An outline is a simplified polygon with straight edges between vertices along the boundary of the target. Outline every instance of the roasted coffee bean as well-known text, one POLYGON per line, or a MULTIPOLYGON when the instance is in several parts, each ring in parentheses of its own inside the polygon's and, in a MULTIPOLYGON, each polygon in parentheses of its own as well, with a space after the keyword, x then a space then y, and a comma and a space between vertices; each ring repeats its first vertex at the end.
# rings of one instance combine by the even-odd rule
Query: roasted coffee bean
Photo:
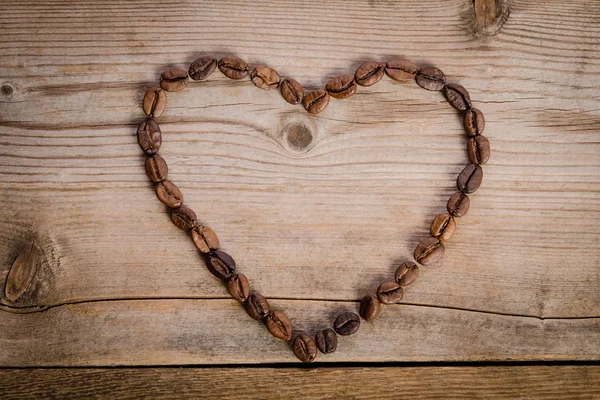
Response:
POLYGON ((430 265, 435 263, 440 260, 444 253, 444 247, 442 243, 436 238, 432 237, 428 237, 420 242, 416 248, 414 253, 414 257, 416 261, 423 265, 430 265))
POLYGON ((465 111, 463 120, 465 129, 468 136, 474 136, 482 134, 485 126, 485 119, 483 113, 479 110, 475 108, 470 109, 465 111))
POLYGON ((203 80, 207 79, 210 74, 214 71, 217 65, 217 60, 210 56, 203 56, 191 62, 188 72, 190 78, 194 80, 203 80))
POLYGON ((412 80, 415 76, 418 70, 418 66, 412 62, 408 60, 404 59, 394 59, 387 62, 385 69, 386 74, 392 79, 399 82, 408 82, 412 80))
POLYGON ((469 160, 473 163, 482 165, 486 163, 489 159, 491 151, 489 142, 487 138, 481 135, 478 135, 469 139, 467 145, 467 149, 469 160))
POLYGON ((271 311, 265 319, 265 323, 268 330, 273 336, 282 340, 287 341, 291 340, 292 336, 292 324, 288 317, 281 311, 271 311))
POLYGON ((256 293, 252 293, 248 298, 246 302, 246 309, 248 313, 253 319, 260 320, 264 319, 268 315, 270 311, 270 307, 268 301, 261 295, 256 293))
POLYGON ((175 208, 180 207, 183 203, 183 196, 181 192, 177 186, 171 182, 167 180, 159 182, 156 186, 156 193, 158 198, 162 203, 171 208, 175 208))
POLYGON ((255 86, 261 89, 266 90, 271 90, 275 89, 279 86, 280 80, 280 75, 273 69, 267 66, 259 65, 254 68, 250 75, 251 79, 255 86))
POLYGON ((249 67, 247 63, 243 60, 237 57, 225 57, 218 61, 218 67, 221 72, 227 77, 231 79, 238 80, 245 78, 249 72, 249 67))
POLYGON ((360 317, 356 314, 352 312, 344 312, 337 317, 334 323, 334 329, 337 334, 344 335, 350 335, 356 332, 360 325, 360 317))
POLYGON ((308 93, 303 99, 303 105, 306 110, 311 114, 317 114, 323 111, 327 106, 329 102, 330 97, 327 91, 323 90, 316 90, 308 93))
POLYGON ((183 230, 187 232, 195 226, 197 221, 197 216, 193 210, 185 206, 181 206, 171 211, 171 219, 174 225, 183 230))
POLYGON ((403 295, 403 290, 401 286, 397 282, 393 281, 388 281, 381 283, 377 290, 377 296, 380 302, 384 304, 393 304, 398 303, 402 299, 403 295))
POLYGON ((162 89, 173 92, 178 91, 185 89, 189 80, 188 74, 185 70, 181 69, 169 69, 161 74, 160 81, 160 85, 162 89))
POLYGON ((168 174, 168 167, 166 161, 159 155, 155 154, 155 155, 147 157, 145 161, 145 169, 148 177, 151 181, 156 183, 162 181, 166 179, 168 174))
POLYGON ((453 217, 449 214, 438 214, 434 219, 431 224, 430 228, 430 232, 432 236, 437 238, 441 241, 446 241, 450 239, 454 233, 456 229, 456 223, 453 217))
POLYGON ((229 279, 234 272, 235 272, 236 264, 233 258, 228 254, 224 252, 219 250, 214 251, 209 253, 203 254, 207 268, 213 275, 220 279, 225 280, 229 279))
POLYGON ((337 347, 337 336, 334 330, 328 328, 317 332, 315 339, 316 344, 318 348, 321 352, 325 354, 334 352, 337 347))
POLYGON ((446 84, 443 89, 444 95, 448 102, 456 109, 462 111, 469 109, 471 107, 471 103, 470 96, 467 90, 462 86, 458 84, 446 84))
POLYGON ((373 295, 367 295, 362 298, 360 304, 359 313, 365 321, 370 321, 378 317, 380 314, 381 309, 380 305, 380 301, 378 300, 377 296, 373 295))
POLYGON ((289 78, 282 81, 280 85, 280 91, 283 98, 289 103, 293 105, 299 104, 303 100, 304 94, 304 90, 301 84, 293 79, 289 78))
POLYGON ((431 66, 425 66, 420 68, 416 75, 415 80, 417 84, 427 90, 435 91, 439 91, 443 89, 445 85, 446 80, 445 75, 442 71, 435 67, 431 66))
POLYGON ((470 204, 470 199, 467 195, 460 191, 456 191, 450 198, 447 204, 447 209, 450 214, 455 217, 461 217, 465 215, 468 211, 470 204))
POLYGON ((395 281, 402 286, 406 286, 411 284, 417 278, 419 274, 419 270, 417 264, 412 262, 408 261, 401 264, 396 271, 395 276, 395 281))
POLYGON ((228 279, 227 284, 227 288, 232 298, 241 303, 244 303, 248 298, 250 294, 250 285, 248 280, 246 276, 242 274, 234 274, 228 279))
POLYGON ((159 88, 153 88, 148 90, 145 94, 143 101, 143 110, 146 115, 156 118, 162 115, 166 107, 166 93, 163 89, 159 88))
POLYGON ((459 175, 457 179, 457 185, 458 189, 464 193, 469 194, 475 192, 480 186, 482 182, 483 176, 483 169, 477 164, 472 163, 467 165, 459 175))
POLYGON ((156 121, 152 118, 148 118, 142 122, 138 125, 137 134, 138 142, 141 148, 147 155, 151 155, 157 153, 161 145, 162 141, 162 136, 160 128, 156 121))
POLYGON ((301 361, 307 363, 312 362, 316 358, 317 354, 317 347, 315 341, 308 335, 303 334, 296 337, 293 342, 293 351, 297 358, 301 361))
POLYGON ((332 79, 327 83, 326 87, 326 91, 333 97, 339 99, 343 99, 351 96, 356 92, 357 86, 353 76, 349 75, 344 75, 332 79))
POLYGON ((380 63, 376 62, 366 62, 359 66, 355 73, 355 79, 356 83, 362 86, 369 86, 373 85, 379 81, 383 77, 385 68, 385 64, 380 63))
POLYGON ((213 230, 206 226, 200 225, 193 228, 192 233, 192 240, 195 245, 201 253, 209 253, 210 251, 218 249, 219 245, 219 241, 217 236, 213 230))

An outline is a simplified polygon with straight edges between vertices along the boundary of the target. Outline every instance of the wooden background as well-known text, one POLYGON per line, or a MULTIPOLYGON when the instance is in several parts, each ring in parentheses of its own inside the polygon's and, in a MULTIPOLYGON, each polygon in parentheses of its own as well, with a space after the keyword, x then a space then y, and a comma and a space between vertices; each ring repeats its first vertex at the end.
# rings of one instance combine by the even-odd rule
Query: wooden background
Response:
MULTIPOLYGON (((387 389, 368 383, 404 375, 406 394, 474 398, 486 391, 511 398, 554 395, 559 388, 567 398, 599 398, 600 360, 600 2, 584 0, 564 1, 521 0, 379 1, 154 1, 3 1, 0 7, 0 279, 0 397, 78 396, 77 385, 91 398, 114 388, 123 397, 152 393, 185 395, 214 397, 232 395, 226 379, 246 396, 278 397, 280 387, 314 397, 366 397, 386 397, 387 389), (401 304, 385 307, 379 319, 340 341, 337 353, 319 357, 313 369, 298 369, 289 345, 271 337, 261 324, 249 318, 205 267, 186 235, 173 226, 147 180, 135 136, 144 90, 156 84, 160 72, 172 66, 185 67, 202 53, 240 56, 252 64, 264 63, 314 90, 337 74, 352 73, 361 62, 405 56, 420 64, 432 63, 469 90, 475 106, 484 112, 493 153, 481 185, 438 267, 424 268, 418 281, 408 289, 401 304), (159 369, 102 369, 112 367, 154 366, 159 369), (35 367, 95 367, 90 369, 39 369, 35 367), (245 384, 276 379, 266 387, 245 384), (265 363, 274 368, 237 368, 265 363)), ((206 82, 191 82, 187 91, 169 95, 167 111, 160 119, 163 135, 161 153, 170 165, 170 175, 202 222, 213 228, 254 288, 291 317, 295 329, 311 333, 330 325, 337 311, 357 309, 357 301, 394 273, 396 263, 407 260, 455 189, 455 177, 467 160, 460 117, 439 94, 386 79, 344 101, 332 100, 326 111, 314 117, 284 102, 277 92, 258 91, 248 80, 233 83, 217 72, 206 82)))

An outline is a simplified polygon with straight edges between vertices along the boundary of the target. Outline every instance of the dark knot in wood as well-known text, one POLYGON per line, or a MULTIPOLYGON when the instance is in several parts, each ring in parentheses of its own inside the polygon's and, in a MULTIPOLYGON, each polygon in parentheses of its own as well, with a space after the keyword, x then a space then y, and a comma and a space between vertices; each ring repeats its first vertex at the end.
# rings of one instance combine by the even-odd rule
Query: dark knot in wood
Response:
POLYGON ((510 13, 509 4, 509 0, 472 0, 472 5, 465 16, 469 22, 469 29, 475 36, 492 36, 497 34, 501 29, 508 18, 510 13))

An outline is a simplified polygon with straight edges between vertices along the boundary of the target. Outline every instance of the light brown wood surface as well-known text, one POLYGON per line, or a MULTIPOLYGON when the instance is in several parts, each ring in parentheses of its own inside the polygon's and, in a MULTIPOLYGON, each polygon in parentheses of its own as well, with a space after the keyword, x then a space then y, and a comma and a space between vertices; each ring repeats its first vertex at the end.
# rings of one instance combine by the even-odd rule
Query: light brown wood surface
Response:
MULTIPOLYGON (((340 341, 339 351, 318 361, 599 360, 600 345, 600 2, 526 0, 499 3, 492 16, 481 15, 485 2, 454 0, 428 6, 419 1, 243 2, 71 1, 3 2, 0 6, 0 251, 0 366, 64 366, 234 364, 295 361, 287 346, 246 315, 208 271, 186 235, 173 226, 147 180, 134 130, 143 117, 140 104, 145 90, 157 83, 160 72, 171 66, 185 67, 201 53, 239 55, 254 65, 264 63, 314 89, 340 73, 352 73, 361 62, 405 56, 420 64, 434 64, 469 90, 475 106, 485 112, 492 155, 482 183, 439 265, 423 269, 417 282, 407 289, 402 304, 386 307, 378 321, 363 324, 358 333, 340 341)), ((324 112, 314 117, 284 102, 278 93, 258 90, 250 81, 232 82, 217 72, 206 82, 192 82, 184 92, 169 94, 166 114, 160 118, 164 142, 160 152, 170 165, 169 177, 182 188, 187 204, 219 235, 223 250, 231 254, 254 287, 290 316, 296 329, 312 333, 329 325, 338 310, 357 310, 357 300, 391 277, 398 262, 407 260, 455 189, 455 178, 467 161, 461 118, 439 94, 386 78, 344 101, 333 100, 324 112)))

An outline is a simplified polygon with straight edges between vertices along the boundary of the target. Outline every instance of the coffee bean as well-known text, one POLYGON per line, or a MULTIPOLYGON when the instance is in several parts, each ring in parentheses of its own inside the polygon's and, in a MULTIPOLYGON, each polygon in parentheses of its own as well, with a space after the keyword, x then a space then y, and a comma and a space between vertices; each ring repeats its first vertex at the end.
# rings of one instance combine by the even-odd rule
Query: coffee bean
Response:
POLYGON ((158 198, 162 203, 171 208, 175 208, 180 207, 183 203, 183 196, 181 192, 177 186, 171 182, 167 180, 159 182, 156 186, 156 193, 158 198))
POLYGON ((292 336, 292 324, 288 317, 281 311, 274 311, 269 313, 265 319, 265 323, 268 330, 273 336, 282 340, 287 341, 291 340, 292 336))
POLYGON ((236 264, 233 258, 228 254, 220 250, 216 250, 209 253, 203 254, 207 268, 213 275, 220 279, 225 280, 229 279, 231 275, 235 272, 236 264))
POLYGON ((293 351, 297 358, 301 361, 307 363, 312 362, 316 358, 317 354, 317 347, 315 341, 308 335, 303 334, 296 337, 293 342, 293 351))
POLYGON ((197 216, 193 210, 185 206, 181 206, 176 208, 171 211, 171 219, 174 225, 183 230, 187 232, 195 226, 197 221, 197 216))
POLYGON ((293 79, 289 78, 282 81, 280 87, 280 91, 283 98, 289 103, 293 105, 299 104, 303 100, 304 94, 304 90, 301 84, 293 79))
POLYGON ((380 302, 384 304, 393 304, 398 303, 402 299, 403 295, 403 290, 401 286, 397 282, 393 281, 388 281, 381 283, 377 290, 377 296, 380 302))
POLYGON ((460 191, 457 191, 452 195, 448 201, 447 205, 447 209, 450 214, 455 217, 460 217, 464 216, 467 212, 469 208, 470 204, 470 198, 465 194, 460 191))
POLYGON ((245 78, 249 72, 249 67, 247 63, 243 60, 237 57, 225 57, 218 61, 218 67, 221 72, 227 77, 231 79, 238 80, 245 78))
POLYGON ((344 312, 337 317, 334 323, 334 329, 337 334, 344 335, 350 335, 356 332, 360 325, 360 317, 356 314, 352 312, 344 312))
POLYGON ((395 276, 395 281, 402 286, 406 286, 411 284, 419 276, 419 270, 418 265, 412 262, 408 261, 401 264, 396 271, 395 276))
POLYGON ((491 151, 489 142, 487 138, 481 135, 478 135, 469 139, 467 145, 467 149, 469 160, 473 163, 482 165, 486 163, 489 159, 491 151))
POLYGON ((482 182, 483 176, 483 169, 477 164, 472 163, 467 165, 459 175, 457 179, 457 185, 458 189, 464 193, 469 194, 475 192, 480 186, 482 182))
POLYGON ((188 72, 190 78, 194 80, 203 80, 207 79, 210 74, 214 71, 217 65, 217 60, 210 56, 203 56, 191 62, 188 72))
POLYGON ((456 223, 453 217, 449 214, 438 214, 434 219, 431 224, 430 228, 430 232, 433 237, 437 238, 441 241, 446 241, 450 239, 454 233, 456 229, 456 223))
POLYGON ((270 311, 270 307, 268 301, 261 295, 256 293, 252 293, 248 298, 246 302, 246 309, 248 313, 253 319, 260 320, 264 319, 268 315, 270 311))
POLYGON ((337 347, 337 336, 334 330, 328 328, 317 332, 315 339, 316 344, 318 348, 321 352, 325 354, 334 352, 337 347))
POLYGON ((467 90, 462 86, 458 84, 446 84, 443 89, 444 95, 450 105, 451 105, 458 110, 463 111, 468 109, 471 107, 471 103, 470 96, 467 90))
POLYGON ((167 91, 180 91, 186 88, 189 79, 188 75, 186 71, 182 69, 169 69, 161 74, 160 80, 160 84, 161 88, 167 91))
POLYGON ((255 86, 264 90, 271 90, 276 89, 279 85, 280 81, 280 77, 278 73, 273 69, 267 66, 259 65, 254 68, 250 75, 251 79, 255 86))
POLYGON ((192 240, 195 245, 201 253, 209 253, 210 251, 218 249, 219 245, 219 241, 217 236, 211 228, 201 225, 192 228, 192 240))
POLYGON ((359 313, 365 321, 370 321, 376 318, 380 315, 381 308, 380 303, 376 295, 366 295, 361 299, 359 313))
POLYGON ((146 115, 156 118, 162 115, 166 107, 166 93, 163 89, 159 88, 153 88, 148 90, 145 94, 143 101, 143 110, 146 115))
POLYGON ((323 111, 327 106, 329 102, 330 97, 327 91, 323 90, 316 90, 308 93, 303 99, 303 105, 306 110, 311 114, 317 114, 323 111))
POLYGON ((392 79, 399 82, 408 82, 412 80, 415 76, 418 70, 418 66, 412 62, 408 60, 404 59, 394 59, 387 62, 385 69, 386 74, 392 79))
POLYGON ((414 253, 414 257, 416 261, 423 265, 430 265, 435 263, 440 260, 444 253, 444 247, 442 243, 437 239, 433 237, 428 237, 420 242, 416 248, 414 253))
POLYGON ((431 66, 425 66, 420 68, 415 78, 416 83, 420 86, 427 90, 435 91, 439 91, 443 89, 445 85, 446 80, 445 75, 442 71, 435 67, 431 66))
POLYGON ((463 120, 465 129, 468 136, 474 136, 482 134, 485 126, 485 119, 483 113, 479 110, 475 108, 470 109, 465 111, 463 120))
POLYGON ((152 118, 148 118, 142 122, 138 125, 137 134, 138 142, 141 148, 147 155, 151 155, 157 153, 161 145, 162 141, 162 136, 160 128, 156 121, 152 118))
POLYGON ((145 161, 145 167, 146 173, 148 177, 151 181, 156 183, 162 181, 166 179, 168 174, 168 167, 166 161, 159 155, 155 154, 155 155, 147 157, 145 161))
POLYGON ((366 62, 359 66, 355 73, 355 79, 356 83, 362 86, 369 86, 373 85, 379 81, 383 77, 385 68, 385 64, 380 63, 376 62, 366 62))
POLYGON ((333 97, 339 99, 343 99, 351 96, 356 92, 357 86, 353 76, 349 75, 344 75, 332 79, 327 83, 326 87, 326 91, 333 97))
POLYGON ((250 285, 248 280, 246 276, 242 274, 234 274, 228 279, 227 284, 227 288, 232 298, 241 303, 244 303, 248 298, 250 294, 250 285))

